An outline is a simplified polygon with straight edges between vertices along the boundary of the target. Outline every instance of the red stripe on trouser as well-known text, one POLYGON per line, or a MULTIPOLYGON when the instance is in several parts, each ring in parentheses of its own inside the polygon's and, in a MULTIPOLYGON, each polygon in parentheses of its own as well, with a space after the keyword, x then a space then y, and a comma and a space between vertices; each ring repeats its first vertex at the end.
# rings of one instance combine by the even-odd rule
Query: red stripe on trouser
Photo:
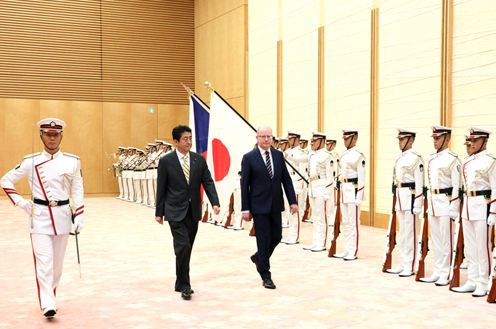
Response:
MULTIPOLYGON (((299 208, 297 212, 296 211, 297 217, 297 235, 296 242, 300 241, 299 240, 300 226, 300 219, 299 208)), ((296 204, 299 205, 299 196, 297 193, 296 198, 296 204)))
POLYGON ((36 258, 35 254, 34 249, 32 238, 32 235, 30 235, 31 242, 33 255, 34 265, 35 271, 35 275, 37 287, 37 290, 39 302, 39 303, 41 309, 41 304, 40 287, 39 282, 37 274, 37 267, 36 258))
POLYGON ((488 261, 488 273, 490 276, 491 270, 491 264, 490 247, 490 242, 491 244, 490 237, 490 229, 494 228, 491 226, 487 226, 486 241, 486 246, 488 261))
POLYGON ((324 200, 324 212, 325 230, 325 236, 323 245, 324 247, 325 248, 327 241, 328 228, 327 213, 327 201, 324 200))
MULTIPOLYGON (((452 258, 453 254, 452 249, 453 251, 453 239, 452 241, 453 237, 452 238, 453 231, 452 233, 453 224, 451 220, 450 221, 450 264, 451 264, 453 260, 452 258)), ((461 218, 460 220, 460 226, 461 224, 461 218)))
POLYGON ((359 235, 358 218, 358 206, 356 206, 356 218, 355 216, 356 224, 356 250, 354 255, 355 257, 357 256, 358 248, 359 235))
POLYGON ((417 236, 416 227, 416 219, 417 215, 414 214, 413 217, 413 228, 414 244, 413 253, 412 270, 411 269, 412 273, 414 270, 415 260, 417 255, 416 254, 416 250, 417 244, 416 240, 417 236))

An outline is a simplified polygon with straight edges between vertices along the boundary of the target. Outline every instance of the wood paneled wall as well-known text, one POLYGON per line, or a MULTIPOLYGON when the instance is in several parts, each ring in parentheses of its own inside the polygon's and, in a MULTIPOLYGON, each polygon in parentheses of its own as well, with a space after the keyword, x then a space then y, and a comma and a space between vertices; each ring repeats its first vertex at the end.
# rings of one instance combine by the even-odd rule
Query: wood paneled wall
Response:
POLYGON ((214 89, 220 93, 240 114, 246 116, 247 62, 248 40, 247 23, 248 8, 247 0, 195 0, 195 93, 209 105, 210 99, 209 92, 204 86, 204 81, 208 80, 214 89))
MULTIPOLYGON (((147 142, 151 142, 158 138, 171 141, 171 130, 176 124, 188 124, 188 105, 108 103, 81 101, 40 100, 8 99, 0 99, 0 149, 2 156, 0 160, 0 176, 14 167, 25 155, 42 150, 39 134, 36 124, 41 118, 50 117, 57 117, 62 119, 67 123, 62 144, 62 150, 80 156, 84 180, 86 194, 116 193, 118 189, 112 170, 112 155, 116 150, 118 146, 133 146, 144 148, 147 142)), ((23 194, 30 194, 26 180, 18 185, 19 192, 23 194)))

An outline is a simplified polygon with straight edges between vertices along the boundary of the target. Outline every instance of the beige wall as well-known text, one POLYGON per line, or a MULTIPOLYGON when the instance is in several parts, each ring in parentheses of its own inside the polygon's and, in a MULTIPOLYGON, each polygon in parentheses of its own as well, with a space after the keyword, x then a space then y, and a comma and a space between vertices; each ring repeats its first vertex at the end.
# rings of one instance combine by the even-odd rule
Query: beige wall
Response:
MULTIPOLYGON (((283 81, 282 95, 283 103, 282 122, 284 129, 297 129, 307 137, 318 127, 317 107, 318 27, 324 27, 324 132, 339 139, 341 128, 351 127, 360 129, 359 149, 370 159, 370 112, 371 10, 376 6, 379 10, 379 77, 376 166, 377 170, 375 190, 366 193, 375 193, 377 217, 374 225, 385 227, 391 206, 391 180, 394 161, 400 153, 395 136, 397 127, 413 128, 419 133, 413 148, 426 159, 433 151, 430 127, 441 120, 441 87, 442 1, 425 2, 404 0, 388 1, 336 0, 274 1, 253 0, 249 2, 249 116, 255 123, 264 122, 277 126, 277 42, 282 39, 283 59, 282 63, 283 81)), ((451 148, 464 157, 463 136, 470 125, 481 126, 496 132, 496 119, 494 83, 496 68, 493 45, 496 39, 492 32, 496 27, 492 14, 496 9, 496 2, 490 0, 476 1, 453 0, 454 15, 453 48, 453 93, 451 121, 455 132, 451 148)), ((496 143, 490 141, 489 150, 496 150, 496 143)), ((338 142, 338 152, 343 150, 342 142, 338 142)), ((367 202, 362 209, 368 210, 367 202)), ((370 176, 368 165, 366 174, 370 176)))
POLYGON ((208 80, 214 89, 220 93, 241 115, 246 115, 247 73, 246 75, 247 57, 247 18, 248 12, 247 0, 195 0, 195 92, 208 105, 210 101, 209 92, 203 85, 204 81, 208 80))
MULTIPOLYGON (((112 155, 118 146, 135 146, 143 149, 147 143, 159 138, 171 141, 170 134, 172 127, 180 123, 188 123, 188 105, 148 104, 104 103, 97 102, 40 100, 0 99, 0 131, 2 138, 0 142, 0 149, 3 155, 0 161, 0 170, 2 174, 14 167, 25 155, 42 150, 36 123, 39 119, 46 117, 57 117, 62 119, 67 123, 61 150, 79 155, 81 159, 86 194, 114 193, 118 191, 116 182, 112 175, 112 155), (150 113, 150 108, 154 108, 154 113, 150 113)), ((19 191, 24 194, 29 194, 26 181, 19 184, 19 191)))

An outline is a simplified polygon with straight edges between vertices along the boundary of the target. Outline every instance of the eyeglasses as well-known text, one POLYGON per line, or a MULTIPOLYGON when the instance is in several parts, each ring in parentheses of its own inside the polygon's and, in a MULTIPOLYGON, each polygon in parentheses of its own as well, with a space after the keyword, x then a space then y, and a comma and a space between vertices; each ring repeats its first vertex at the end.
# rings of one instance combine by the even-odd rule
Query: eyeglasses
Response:
POLYGON ((261 136, 257 136, 258 138, 265 139, 272 139, 273 136, 271 135, 263 135, 261 136))

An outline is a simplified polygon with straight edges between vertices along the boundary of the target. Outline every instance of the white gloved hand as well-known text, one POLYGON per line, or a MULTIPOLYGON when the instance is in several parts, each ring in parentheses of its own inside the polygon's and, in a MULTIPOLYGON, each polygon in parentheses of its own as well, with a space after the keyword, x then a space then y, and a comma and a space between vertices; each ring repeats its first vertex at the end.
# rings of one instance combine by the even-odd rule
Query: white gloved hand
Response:
POLYGON ((79 234, 82 229, 84 225, 83 226, 83 221, 81 217, 79 216, 78 216, 74 219, 74 224, 73 222, 72 227, 71 232, 75 234, 79 234))
POLYGON ((17 203, 17 206, 23 209, 27 214, 31 216, 32 215, 33 203, 31 200, 23 199, 17 203))
POLYGON ((496 224, 496 214, 491 214, 488 216, 487 223, 487 224, 491 226, 496 224))
POLYGON ((362 201, 363 200, 355 200, 355 202, 354 202, 357 207, 359 207, 361 205, 362 201))
POLYGON ((449 217, 452 219, 454 219, 458 218, 459 214, 459 211, 453 207, 450 207, 449 213, 449 217))
POLYGON ((414 215, 416 215, 420 214, 422 209, 417 207, 414 207, 412 212, 413 212, 414 215))

